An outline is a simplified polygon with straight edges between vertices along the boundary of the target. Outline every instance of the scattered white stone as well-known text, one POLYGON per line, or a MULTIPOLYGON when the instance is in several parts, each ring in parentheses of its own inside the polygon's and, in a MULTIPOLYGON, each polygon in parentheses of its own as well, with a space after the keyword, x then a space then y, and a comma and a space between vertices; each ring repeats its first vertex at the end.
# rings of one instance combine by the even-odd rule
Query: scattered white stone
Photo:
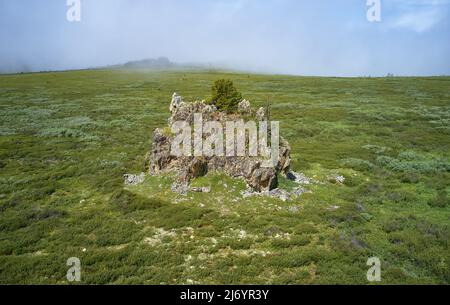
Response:
POLYGON ((308 177, 302 173, 298 173, 293 171, 291 171, 286 174, 286 176, 287 178, 299 184, 305 184, 307 185, 312 183, 312 179, 308 177))
POLYGON ((270 191, 256 192, 253 191, 249 189, 246 190, 241 192, 241 194, 243 198, 247 198, 253 196, 265 196, 275 198, 277 198, 285 202, 291 199, 292 196, 299 196, 304 193, 309 191, 300 187, 295 189, 291 192, 289 192, 285 190, 277 188, 270 191))
POLYGON ((337 183, 342 184, 345 182, 345 177, 341 175, 332 175, 328 177, 328 179, 329 181, 337 183))
POLYGON ((238 238, 243 239, 247 237, 247 232, 244 230, 240 230, 238 236, 238 238))
POLYGON ((334 205, 333 205, 328 208, 327 209, 327 210, 332 211, 334 211, 340 208, 340 206, 334 205))
POLYGON ((273 197, 278 198, 284 202, 290 199, 290 193, 284 190, 278 189, 279 188, 269 191, 269 196, 273 197))
POLYGON ((295 188, 291 193, 291 194, 295 196, 300 196, 304 193, 311 193, 311 191, 304 189, 306 188, 300 187, 295 188))
POLYGON ((338 176, 336 176, 336 181, 340 183, 344 183, 345 179, 346 178, 341 175, 338 176))
POLYGON ((298 213, 300 209, 299 208, 298 206, 290 206, 288 209, 289 212, 294 213, 298 213))
POLYGON ((282 239, 288 239, 289 241, 290 237, 290 234, 286 232, 280 232, 282 233, 278 233, 273 236, 273 238, 282 239))
POLYGON ((197 192, 208 193, 211 191, 210 187, 192 187, 189 189, 193 192, 197 192))
POLYGON ((176 237, 176 233, 174 230, 168 231, 163 228, 156 228, 155 227, 153 236, 144 238, 144 242, 145 242, 151 246, 154 246, 161 243, 164 237, 169 237, 173 238, 176 237))
POLYGON ((189 189, 189 187, 187 183, 180 183, 174 182, 171 187, 172 192, 185 196, 186 196, 189 189))
POLYGON ((125 174, 124 177, 124 181, 125 185, 135 185, 143 183, 145 179, 145 173, 142 172, 140 175, 129 174, 125 174))

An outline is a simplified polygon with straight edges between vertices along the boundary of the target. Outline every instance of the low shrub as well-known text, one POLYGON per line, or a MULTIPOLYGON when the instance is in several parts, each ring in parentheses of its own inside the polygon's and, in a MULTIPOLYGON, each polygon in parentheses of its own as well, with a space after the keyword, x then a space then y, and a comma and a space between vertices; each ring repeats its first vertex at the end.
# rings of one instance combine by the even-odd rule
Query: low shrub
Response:
POLYGON ((371 162, 364 160, 356 158, 349 158, 341 160, 342 167, 343 166, 347 167, 360 171, 368 171, 372 169, 373 169, 374 165, 371 162))
POLYGON ((211 104, 214 104, 219 110, 228 112, 232 112, 236 111, 239 103, 242 99, 242 95, 237 90, 234 86, 233 81, 225 79, 221 79, 216 81, 212 87, 211 92, 211 104))

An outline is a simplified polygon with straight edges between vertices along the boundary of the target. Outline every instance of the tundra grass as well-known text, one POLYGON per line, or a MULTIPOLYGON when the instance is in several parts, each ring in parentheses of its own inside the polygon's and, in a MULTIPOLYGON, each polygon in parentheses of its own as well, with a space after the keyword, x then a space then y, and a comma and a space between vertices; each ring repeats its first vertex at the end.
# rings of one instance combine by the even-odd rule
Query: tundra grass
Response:
MULTIPOLYGON (((0 76, 0 284, 67 284, 68 257, 80 257, 83 284, 366 284, 367 258, 375 256, 381 259, 381 284, 448 284, 450 280, 449 222, 450 216, 450 77, 410 78, 323 78, 244 74, 215 71, 181 71, 159 72, 123 70, 94 70, 0 76), (271 119, 280 121, 282 134, 292 145, 292 168, 313 178, 315 182, 304 187, 309 191, 290 201, 258 196, 243 198, 244 182, 218 173, 197 179, 193 185, 211 187, 211 193, 191 193, 184 197, 170 192, 173 176, 147 177, 142 185, 124 187, 122 175, 126 173, 139 173, 145 170, 145 154, 150 150, 153 130, 166 124, 171 94, 176 91, 190 101, 209 97, 212 82, 221 78, 229 78, 254 107, 271 103, 271 119), (329 177, 343 175, 345 180, 342 185, 329 177)), ((282 181, 282 186, 291 187, 288 181, 282 181)))

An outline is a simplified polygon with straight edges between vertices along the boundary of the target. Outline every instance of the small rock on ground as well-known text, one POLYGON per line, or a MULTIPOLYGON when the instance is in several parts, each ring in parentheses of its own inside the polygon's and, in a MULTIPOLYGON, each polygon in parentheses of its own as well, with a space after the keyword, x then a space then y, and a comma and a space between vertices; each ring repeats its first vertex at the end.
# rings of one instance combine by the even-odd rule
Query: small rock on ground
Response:
POLYGON ((143 183, 145 179, 145 173, 142 173, 138 175, 130 174, 125 174, 124 177, 124 181, 125 185, 135 185, 143 183))
POLYGON ((172 192, 185 196, 187 195, 189 188, 188 184, 186 183, 182 183, 174 182, 171 187, 172 192))
POLYGON ((210 187, 192 187, 189 189, 193 192, 209 193, 211 191, 210 187))

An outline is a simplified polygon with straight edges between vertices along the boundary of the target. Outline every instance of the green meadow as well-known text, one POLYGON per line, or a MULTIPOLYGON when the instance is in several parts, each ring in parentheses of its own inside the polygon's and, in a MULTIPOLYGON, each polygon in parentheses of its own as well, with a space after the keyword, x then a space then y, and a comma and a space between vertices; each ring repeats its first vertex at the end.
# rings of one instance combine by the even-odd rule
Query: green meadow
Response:
MULTIPOLYGON (((410 78, 329 78, 250 74, 215 71, 86 70, 66 72, 0 75, 0 284, 70 284, 66 278, 68 257, 78 257, 81 262, 81 284, 450 284, 450 278, 450 152, 450 77, 410 78), (246 188, 245 183, 220 174, 210 174, 194 181, 194 185, 211 187, 211 193, 189 193, 183 196, 170 192, 174 176, 146 177, 145 183, 135 186, 124 186, 124 173, 139 173, 146 170, 145 154, 150 150, 153 129, 167 125, 169 102, 174 91, 189 101, 208 99, 213 81, 223 78, 231 79, 242 94, 255 107, 271 104, 271 119, 280 121, 281 134, 292 146, 292 169, 313 178, 314 182, 304 187, 309 191, 290 201, 267 197, 243 197, 240 192, 246 188), (381 282, 369 283, 366 278, 368 257, 378 257, 381 262, 381 282), (329 177, 342 175, 346 181, 340 183, 329 177)), ((293 183, 281 178, 280 187, 290 189, 293 183)))

